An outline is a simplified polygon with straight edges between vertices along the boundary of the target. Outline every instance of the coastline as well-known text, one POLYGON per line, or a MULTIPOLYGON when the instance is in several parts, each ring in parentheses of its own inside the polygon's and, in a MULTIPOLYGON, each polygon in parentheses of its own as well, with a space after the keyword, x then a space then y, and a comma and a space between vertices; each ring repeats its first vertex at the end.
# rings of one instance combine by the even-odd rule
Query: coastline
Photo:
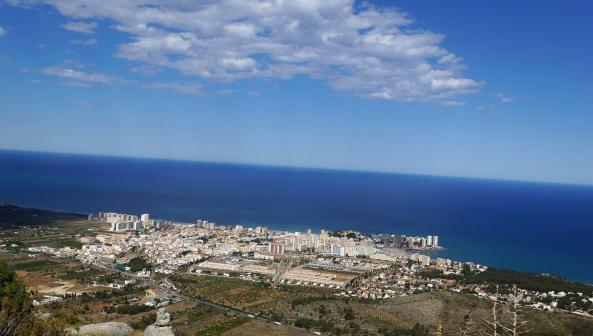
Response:
POLYGON ((586 224, 593 222, 593 188, 579 188, 568 186, 510 183, 495 183, 487 181, 364 173, 328 172, 306 170, 224 165, 204 165, 199 163, 80 157, 23 153, 16 154, 1 152, 0 157, 4 164, 0 166, 0 199, 25 206, 86 214, 109 209, 130 213, 149 212, 157 217, 190 223, 197 217, 215 220, 225 224, 251 226, 262 225, 279 230, 302 231, 306 228, 336 230, 345 228, 368 233, 391 232, 414 235, 429 233, 439 234, 446 249, 425 252, 454 260, 470 260, 494 267, 531 272, 557 274, 565 278, 588 283, 593 283, 593 269, 582 267, 593 259, 593 251, 582 244, 573 244, 574 239, 560 239, 556 237, 583 237, 593 235, 593 228, 586 224))
MULTIPOLYGON (((390 247, 380 248, 383 250, 390 250, 390 249, 402 251, 408 254, 424 254, 431 257, 442 258, 448 258, 445 256, 439 256, 438 253, 447 251, 449 248, 442 246, 436 246, 432 247, 427 247, 422 249, 414 248, 388 248, 390 247)), ((42 209, 34 207, 17 205, 5 202, 0 202, 0 205, 16 206, 27 210, 51 212, 61 215, 76 215, 87 218, 87 214, 80 213, 73 211, 58 211, 51 209, 42 209)), ((518 269, 500 267, 496 267, 496 269, 506 270, 518 272, 543 275, 547 275, 575 282, 575 283, 593 286, 593 282, 581 281, 563 277, 554 273, 539 272, 535 272, 518 269)), ((289 233, 294 231, 270 228, 270 232, 281 233, 289 233)), ((453 259, 457 262, 467 262, 477 264, 481 264, 470 258, 467 260, 453 259)), ((194 223, 182 222, 169 222, 173 225, 194 225, 194 223)), ((372 235, 365 233, 359 233, 363 235, 372 235)), ((484 264, 488 267, 493 267, 490 265, 484 264)), ((306 231, 295 231, 303 233, 306 231)), ((341 232, 346 230, 337 230, 341 232)))

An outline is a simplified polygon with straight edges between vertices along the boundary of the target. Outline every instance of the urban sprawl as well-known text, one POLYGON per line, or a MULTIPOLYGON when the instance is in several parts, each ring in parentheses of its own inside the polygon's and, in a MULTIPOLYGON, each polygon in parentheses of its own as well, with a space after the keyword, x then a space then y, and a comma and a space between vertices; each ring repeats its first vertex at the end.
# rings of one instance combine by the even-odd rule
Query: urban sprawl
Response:
MULTIPOLYGON (((430 235, 425 237, 388 234, 363 234, 349 230, 333 232, 322 230, 318 233, 278 231, 261 226, 253 228, 240 226, 221 225, 205 220, 198 220, 194 223, 178 223, 150 218, 149 214, 133 215, 108 212, 89 215, 89 220, 104 222, 109 229, 93 237, 81 237, 82 249, 67 247, 57 249, 45 246, 28 247, 30 253, 44 253, 59 257, 74 258, 85 264, 119 270, 140 279, 154 279, 158 274, 165 275, 181 272, 206 276, 235 277, 248 281, 265 282, 273 286, 284 285, 313 286, 335 289, 338 296, 377 300, 441 289, 471 294, 493 300, 508 300, 534 308, 553 311, 562 308, 557 304, 569 298, 577 302, 591 304, 593 298, 582 293, 562 292, 540 292, 522 289, 507 293, 495 294, 484 285, 464 283, 456 280, 455 275, 461 275, 465 272, 479 273, 487 270, 487 266, 441 258, 431 258, 426 252, 440 248, 438 235, 430 235), (134 272, 128 265, 130 255, 140 256, 151 266, 134 272), (436 272, 443 276, 427 277, 427 272, 436 272)), ((587 315, 587 313, 575 308, 571 312, 587 315)))

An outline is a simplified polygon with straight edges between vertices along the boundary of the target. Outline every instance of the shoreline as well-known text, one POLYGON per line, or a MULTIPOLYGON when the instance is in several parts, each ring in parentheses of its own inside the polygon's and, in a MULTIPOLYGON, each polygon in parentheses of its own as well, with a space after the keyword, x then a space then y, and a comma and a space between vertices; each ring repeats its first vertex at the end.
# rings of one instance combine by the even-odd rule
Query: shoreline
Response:
MULTIPOLYGON (((559 278, 568 280, 577 283, 593 286, 593 280, 583 280, 575 279, 569 276, 560 275, 556 272, 527 270, 521 267, 517 267, 494 265, 490 263, 473 261, 473 258, 460 258, 445 256, 440 256, 438 257, 448 259, 465 262, 470 262, 487 266, 493 268, 518 272, 537 274, 541 275, 548 274, 559 278)), ((61 214, 78 215, 85 218, 89 215, 82 212, 67 210, 57 209, 49 207, 38 207, 27 205, 16 204, 11 202, 1 201, 0 204, 4 204, 34 210, 48 211, 61 214)), ((417 249, 409 249, 417 253, 424 253, 430 255, 450 251, 448 248, 440 246, 437 248, 431 248, 419 250, 417 249)), ((270 231, 285 232, 294 232, 294 230, 281 229, 283 230, 270 228, 270 231)), ((171 221, 173 223, 182 225, 193 224, 195 223, 171 221)), ((356 231, 364 235, 370 236, 372 234, 365 233, 362 231, 356 231)), ((344 229, 330 229, 331 232, 343 230, 344 229)), ((404 248, 407 252, 409 250, 404 248)), ((297 231, 302 233, 303 231, 297 231)))

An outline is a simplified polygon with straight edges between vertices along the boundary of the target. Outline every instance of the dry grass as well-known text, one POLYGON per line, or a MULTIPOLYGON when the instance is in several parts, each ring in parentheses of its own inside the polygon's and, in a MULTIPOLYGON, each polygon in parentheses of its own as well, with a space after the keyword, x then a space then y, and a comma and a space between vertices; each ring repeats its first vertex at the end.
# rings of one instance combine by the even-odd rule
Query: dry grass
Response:
POLYGON ((242 325, 223 334, 225 336, 260 336, 264 335, 285 336, 293 336, 310 335, 310 333, 306 331, 286 326, 280 326, 259 321, 252 321, 242 325))

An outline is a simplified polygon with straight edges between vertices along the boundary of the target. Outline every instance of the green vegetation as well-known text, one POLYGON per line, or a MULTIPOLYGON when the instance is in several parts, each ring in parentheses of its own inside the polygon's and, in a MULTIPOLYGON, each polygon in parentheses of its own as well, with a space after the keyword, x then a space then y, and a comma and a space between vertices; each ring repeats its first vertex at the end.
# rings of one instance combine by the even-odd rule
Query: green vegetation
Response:
POLYGON ((0 334, 4 335, 27 336, 46 336, 61 335, 63 330, 63 326, 52 320, 44 321, 37 319, 33 313, 32 301, 29 295, 26 287, 16 274, 5 261, 0 260, 0 334))
POLYGON ((387 336, 426 336, 430 335, 428 329, 421 325, 417 323, 412 329, 399 328, 389 329, 385 328, 381 328, 378 330, 380 334, 387 336))
POLYGON ((87 303, 92 301, 97 300, 105 302, 128 303, 128 300, 134 297, 143 293, 146 288, 141 286, 137 286, 132 284, 128 284, 120 289, 98 291, 94 293, 94 299, 88 295, 81 295, 81 301, 87 303))
POLYGON ((347 320, 352 320, 356 317, 355 316, 354 312, 352 308, 346 308, 344 312, 344 319, 347 320))
POLYGON ((453 274, 444 274, 442 270, 430 269, 425 269, 419 272, 419 276, 426 278, 435 279, 433 278, 443 279, 458 280, 462 279, 462 276, 457 275, 453 274))
POLYGON ((550 275, 545 275, 533 273, 529 273, 498 269, 489 268, 488 270, 478 274, 468 274, 464 276, 466 283, 484 283, 504 285, 510 285, 515 284, 524 289, 544 292, 553 291, 580 292, 589 294, 593 293, 593 287, 586 285, 569 281, 562 278, 550 275))
POLYGON ((523 289, 544 292, 554 291, 577 292, 585 293, 589 295, 593 292, 593 286, 573 282, 556 276, 522 272, 500 269, 490 268, 485 271, 480 273, 475 273, 464 270, 463 275, 445 275, 441 270, 424 270, 420 273, 422 277, 431 278, 452 279, 467 284, 512 285, 516 285, 523 289))
POLYGON ((14 250, 19 250, 28 247, 27 244, 21 241, 15 240, 11 240, 9 241, 5 241, 4 244, 6 244, 7 248, 7 249, 14 250))
POLYGON ((202 276, 181 275, 177 274, 170 277, 185 294, 192 296, 198 295, 199 297, 236 307, 244 308, 258 301, 267 301, 281 295, 281 290, 269 288, 269 284, 244 281, 239 279, 202 276))
POLYGON ((343 332, 338 328, 331 322, 323 319, 319 320, 312 319, 308 318, 300 318, 295 321, 295 326, 301 328, 310 329, 314 329, 318 330, 322 332, 333 332, 337 334, 341 334, 343 332))
POLYGON ((209 327, 195 333, 195 336, 216 336, 221 335, 226 332, 235 328, 249 321, 249 318, 243 317, 238 317, 233 319, 224 321, 215 325, 209 327))
POLYGON ((119 314, 133 315, 144 312, 152 310, 153 308, 143 305, 121 305, 123 306, 111 307, 106 307, 105 306, 104 311, 108 313, 112 313, 115 312, 119 314))
POLYGON ((93 277, 103 274, 104 271, 99 269, 90 268, 88 269, 84 269, 68 270, 60 277, 63 279, 72 280, 87 281, 93 277))
POLYGON ((151 313, 143 316, 138 320, 132 321, 128 324, 134 329, 139 330, 143 330, 150 325, 154 323, 156 319, 156 315, 155 313, 151 313))
POLYGON ((149 269, 153 266, 151 264, 147 262, 144 258, 140 257, 134 257, 136 258, 132 258, 128 263, 128 267, 129 265, 131 272, 136 272, 140 271, 144 269, 149 269))
POLYGON ((136 305, 127 305, 119 306, 115 309, 118 314, 122 314, 133 315, 152 310, 154 308, 152 308, 148 306, 139 304, 134 304, 136 305))
POLYGON ((589 313, 593 313, 593 302, 588 300, 584 300, 577 294, 573 293, 557 299, 558 305, 556 306, 560 309, 571 310, 577 310, 588 311, 589 313))
POLYGON ((14 265, 13 266, 15 270, 33 271, 37 271, 41 270, 48 269, 55 266, 60 264, 60 263, 50 260, 33 260, 35 261, 30 261, 18 263, 14 265))
POLYGON ((61 248, 62 247, 69 247, 75 249, 81 249, 83 244, 78 240, 73 238, 65 238, 63 239, 59 239, 52 243, 51 245, 55 247, 61 248))
POLYGON ((56 222, 57 221, 73 221, 85 219, 85 216, 77 214, 63 213, 34 209, 19 207, 7 204, 0 203, 0 228, 12 228, 22 226, 41 226, 56 222))
POLYGON ((219 313, 220 311, 210 306, 200 305, 196 305, 188 310, 187 313, 187 321, 191 323, 192 322, 198 321, 214 313, 219 313))
POLYGON ((18 331, 19 326, 28 322, 30 323, 32 306, 25 286, 20 280, 14 272, 4 261, 0 261, 0 329, 8 331, 7 334, 13 334, 18 331))
POLYGON ((336 297, 326 296, 303 296, 294 299, 291 301, 291 305, 293 309, 298 306, 308 304, 319 301, 334 300, 336 300, 336 297))

